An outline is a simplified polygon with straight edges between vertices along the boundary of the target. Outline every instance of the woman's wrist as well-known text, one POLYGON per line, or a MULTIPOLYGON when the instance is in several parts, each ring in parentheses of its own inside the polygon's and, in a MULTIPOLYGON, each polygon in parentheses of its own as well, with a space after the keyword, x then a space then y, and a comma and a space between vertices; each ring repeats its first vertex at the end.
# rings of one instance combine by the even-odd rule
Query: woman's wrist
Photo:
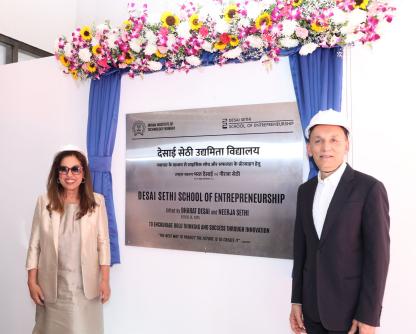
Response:
POLYGON ((29 286, 33 285, 37 285, 37 269, 32 269, 28 271, 28 279, 27 283, 29 286))
POLYGON ((108 284, 109 282, 110 270, 110 266, 106 265, 102 265, 100 266, 101 272, 101 282, 104 283, 108 284))

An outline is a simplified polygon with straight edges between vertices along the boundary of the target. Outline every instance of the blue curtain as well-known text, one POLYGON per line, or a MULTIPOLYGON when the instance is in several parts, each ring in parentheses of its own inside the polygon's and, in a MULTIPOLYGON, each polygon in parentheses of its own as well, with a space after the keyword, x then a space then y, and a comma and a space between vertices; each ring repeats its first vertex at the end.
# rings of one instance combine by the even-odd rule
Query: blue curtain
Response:
POLYGON ((118 236, 113 199, 111 165, 113 151, 115 140, 119 110, 120 90, 122 71, 116 70, 101 77, 101 80, 91 80, 89 103, 88 125, 87 132, 87 144, 89 164, 92 174, 94 191, 104 195, 108 215, 111 257, 111 264, 120 263, 118 236))
MULTIPOLYGON (((311 118, 320 110, 325 110, 331 108, 337 111, 341 110, 342 87, 343 71, 343 51, 339 46, 334 48, 318 48, 311 54, 306 56, 302 56, 297 52, 290 54, 289 58, 292 76, 302 127, 304 131, 307 126, 311 118)), ((310 159, 310 166, 309 179, 317 175, 317 168, 312 159, 310 159)))

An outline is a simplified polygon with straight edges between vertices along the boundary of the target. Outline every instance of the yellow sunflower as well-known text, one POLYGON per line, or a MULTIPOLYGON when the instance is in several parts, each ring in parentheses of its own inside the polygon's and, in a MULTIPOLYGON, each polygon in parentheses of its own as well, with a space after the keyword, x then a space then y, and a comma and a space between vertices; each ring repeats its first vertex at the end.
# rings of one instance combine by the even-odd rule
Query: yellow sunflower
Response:
POLYGON ((97 69, 95 64, 91 63, 88 63, 87 66, 88 71, 91 73, 97 72, 96 71, 97 69))
POLYGON ((76 70, 71 70, 70 73, 75 81, 76 80, 78 79, 78 74, 76 70))
POLYGON ((314 31, 319 33, 322 32, 326 31, 328 29, 328 25, 325 23, 321 22, 317 20, 314 20, 311 25, 311 29, 314 31))
POLYGON ((193 14, 189 19, 189 25, 191 30, 199 30, 203 23, 200 21, 199 20, 199 16, 197 14, 193 14))
POLYGON ((60 55, 59 58, 59 60, 63 66, 67 67, 71 64, 70 63, 67 58, 63 55, 60 55))
POLYGON ((225 49, 227 45, 224 43, 220 41, 219 41, 214 44, 214 48, 218 50, 223 50, 225 49))
POLYGON ((233 35, 231 35, 230 38, 230 45, 234 47, 238 45, 239 45, 239 40, 237 36, 233 35))
POLYGON ((224 20, 229 23, 234 19, 238 17, 238 7, 234 4, 232 4, 227 6, 224 12, 224 20))
POLYGON ((167 56, 167 54, 165 53, 161 53, 158 49, 155 53, 155 55, 159 58, 163 58, 167 56))
POLYGON ((125 20, 124 22, 123 20, 123 25, 125 30, 127 31, 131 30, 131 29, 133 26, 133 22, 129 20, 125 20))
POLYGON ((102 47, 98 44, 96 46, 95 44, 92 48, 92 53, 97 56, 97 55, 101 55, 103 50, 102 51, 102 47))
POLYGON ((167 11, 162 14, 161 21, 163 25, 163 27, 169 28, 174 27, 178 25, 180 21, 178 17, 171 12, 167 11))
POLYGON ((369 0, 354 0, 354 8, 359 8, 365 10, 366 10, 369 2, 369 0))
POLYGON ((80 33, 81 37, 86 41, 90 41, 92 39, 91 28, 89 26, 85 26, 81 29, 80 33))
POLYGON ((303 2, 303 0, 293 0, 292 5, 294 7, 299 7, 303 2))
POLYGON ((128 65, 134 62, 135 58, 130 52, 127 52, 125 56, 125 60, 124 62, 128 65))
POLYGON ((272 23, 272 21, 270 15, 266 12, 263 13, 257 17, 256 22, 255 20, 255 25, 258 30, 260 30, 264 24, 265 25, 268 27, 270 27, 272 23))

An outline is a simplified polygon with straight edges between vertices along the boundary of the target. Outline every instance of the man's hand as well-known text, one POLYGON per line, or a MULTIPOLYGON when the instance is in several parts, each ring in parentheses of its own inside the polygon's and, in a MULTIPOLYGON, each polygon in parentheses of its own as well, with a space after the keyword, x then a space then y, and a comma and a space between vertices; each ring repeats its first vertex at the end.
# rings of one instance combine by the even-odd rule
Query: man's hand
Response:
POLYGON ((290 321, 290 325, 292 329, 292 331, 296 334, 306 333, 305 327, 304 326, 302 310, 302 305, 296 304, 292 304, 289 321, 290 321))
POLYGON ((349 334, 357 334, 355 333, 364 334, 375 334, 375 329, 377 328, 358 321, 354 319, 352 323, 352 325, 348 333, 349 334), (358 328, 358 332, 357 330, 358 328))

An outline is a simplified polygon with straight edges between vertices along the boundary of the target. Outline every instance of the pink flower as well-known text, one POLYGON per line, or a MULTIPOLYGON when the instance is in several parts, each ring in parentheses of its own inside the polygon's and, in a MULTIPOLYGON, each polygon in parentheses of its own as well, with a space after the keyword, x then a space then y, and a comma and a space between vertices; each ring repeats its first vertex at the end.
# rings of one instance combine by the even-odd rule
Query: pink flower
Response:
POLYGON ((159 33, 163 36, 167 36, 169 34, 169 30, 167 28, 163 27, 159 30, 159 33))
POLYGON ((273 39, 272 35, 268 33, 264 33, 262 37, 264 38, 262 39, 270 43, 273 39))
POLYGON ((158 48, 159 52, 163 54, 167 53, 168 49, 167 47, 163 46, 158 46, 158 48))
POLYGON ((110 68, 109 67, 107 63, 107 60, 103 58, 103 59, 98 60, 97 63, 100 67, 106 68, 110 68))
POLYGON ((296 27, 295 32, 296 36, 302 39, 305 39, 308 35, 309 33, 307 29, 302 27, 296 27))
POLYGON ((129 47, 128 44, 122 43, 124 44, 120 44, 120 51, 121 49, 124 53, 125 52, 129 51, 129 47))
POLYGON ((201 28, 199 30, 200 35, 204 38, 208 36, 209 32, 209 29, 205 26, 201 26, 201 28))

